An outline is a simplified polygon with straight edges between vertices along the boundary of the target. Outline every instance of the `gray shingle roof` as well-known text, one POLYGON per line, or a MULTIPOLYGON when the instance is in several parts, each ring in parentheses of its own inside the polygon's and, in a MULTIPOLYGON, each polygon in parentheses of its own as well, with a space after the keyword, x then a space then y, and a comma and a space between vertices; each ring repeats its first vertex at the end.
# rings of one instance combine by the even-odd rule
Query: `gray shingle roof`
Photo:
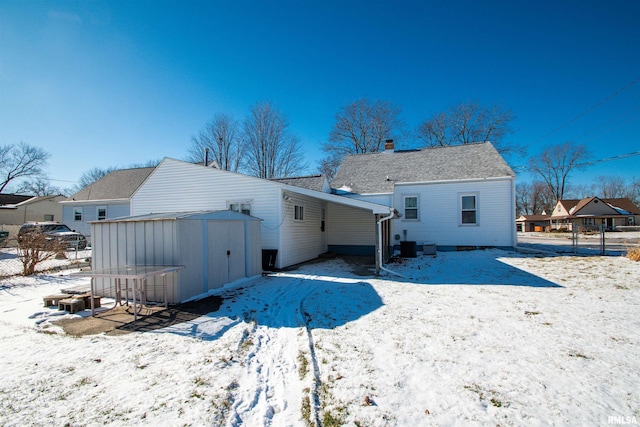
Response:
POLYGON ((287 178, 278 178, 270 179, 271 181, 278 182, 284 184, 303 188, 323 192, 323 185, 325 181, 325 177, 322 175, 314 175, 312 176, 295 177, 287 178))
POLYGON ((137 189, 142 184, 155 168, 151 167, 144 168, 124 169, 111 172, 92 184, 87 186, 72 196, 71 200, 79 201, 98 200, 129 199, 137 189))
POLYGON ((482 179, 498 177, 515 177, 514 173, 490 142, 455 146, 428 148, 414 151, 385 152, 369 154, 349 155, 344 159, 331 183, 332 188, 359 194, 392 193, 395 183, 447 181, 453 180, 482 179))

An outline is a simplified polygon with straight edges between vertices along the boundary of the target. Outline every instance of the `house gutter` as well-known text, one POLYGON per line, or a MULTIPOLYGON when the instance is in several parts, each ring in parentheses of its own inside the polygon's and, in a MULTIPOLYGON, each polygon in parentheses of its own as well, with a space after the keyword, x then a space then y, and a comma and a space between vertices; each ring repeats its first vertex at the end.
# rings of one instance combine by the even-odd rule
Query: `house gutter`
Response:
POLYGON ((382 257, 383 259, 382 244, 382 222, 390 220, 395 217, 395 212, 391 211, 389 215, 385 217, 380 218, 377 222, 378 230, 378 260, 377 271, 381 270, 406 279, 406 277, 396 272, 386 268, 383 266, 382 257))

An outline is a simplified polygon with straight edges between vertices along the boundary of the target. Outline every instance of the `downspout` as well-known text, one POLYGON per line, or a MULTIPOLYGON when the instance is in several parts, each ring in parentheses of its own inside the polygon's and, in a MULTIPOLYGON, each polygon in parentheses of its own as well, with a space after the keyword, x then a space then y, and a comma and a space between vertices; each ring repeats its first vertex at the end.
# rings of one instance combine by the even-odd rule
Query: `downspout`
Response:
POLYGON ((390 220, 395 217, 395 212, 392 211, 388 216, 380 218, 377 222, 378 230, 378 262, 377 269, 393 274, 406 279, 406 277, 398 273, 384 267, 382 261, 383 257, 382 244, 382 222, 390 220))

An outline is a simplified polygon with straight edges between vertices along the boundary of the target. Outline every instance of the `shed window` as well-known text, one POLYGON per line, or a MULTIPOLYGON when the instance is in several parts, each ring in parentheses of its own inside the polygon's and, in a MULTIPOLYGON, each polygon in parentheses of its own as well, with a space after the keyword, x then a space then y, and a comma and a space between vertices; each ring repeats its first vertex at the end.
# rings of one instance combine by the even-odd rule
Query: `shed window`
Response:
POLYGON ((404 196, 404 215, 405 219, 412 220, 418 220, 418 196, 404 196))
POLYGON ((297 221, 303 221, 304 219, 304 207, 300 205, 295 205, 294 208, 294 219, 297 221))
POLYGON ((74 208, 74 221, 82 221, 83 214, 82 209, 83 208, 74 208))
POLYGON ((107 216, 107 209, 104 205, 103 207, 98 207, 97 210, 97 220, 105 220, 107 216))
POLYGON ((44 221, 54 221, 54 215, 52 214, 45 214, 44 217, 44 221))
POLYGON ((477 195, 461 195, 461 224, 477 225, 477 195))
POLYGON ((250 202, 233 202, 229 203, 229 210, 230 210, 248 215, 251 215, 251 206, 250 202))

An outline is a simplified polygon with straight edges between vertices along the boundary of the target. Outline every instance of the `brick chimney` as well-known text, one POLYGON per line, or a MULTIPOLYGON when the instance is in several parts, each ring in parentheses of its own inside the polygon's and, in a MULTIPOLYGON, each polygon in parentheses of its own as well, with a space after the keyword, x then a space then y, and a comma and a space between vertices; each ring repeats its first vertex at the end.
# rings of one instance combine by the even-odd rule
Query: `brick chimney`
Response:
POLYGON ((385 141, 384 150, 384 152, 389 153, 393 153, 394 151, 394 143, 393 139, 389 139, 385 141))

